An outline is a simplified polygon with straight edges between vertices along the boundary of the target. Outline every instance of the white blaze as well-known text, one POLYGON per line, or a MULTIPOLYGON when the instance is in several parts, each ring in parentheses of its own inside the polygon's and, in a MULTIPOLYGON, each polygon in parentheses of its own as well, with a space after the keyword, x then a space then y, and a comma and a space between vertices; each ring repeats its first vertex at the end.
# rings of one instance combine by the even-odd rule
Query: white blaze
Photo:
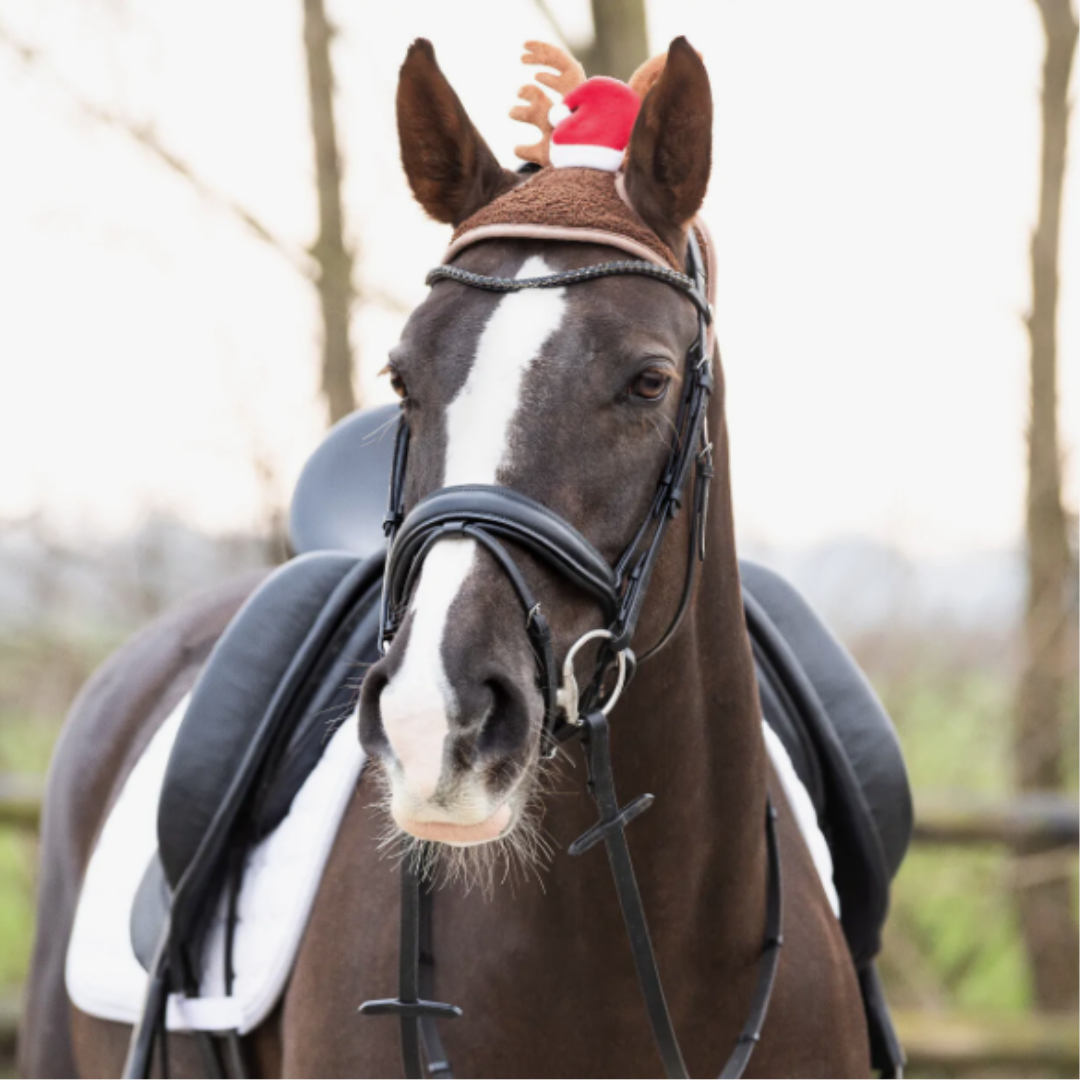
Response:
MULTIPOLYGON (((383 726, 404 776, 409 804, 423 803, 433 795, 440 778, 450 717, 456 712, 456 700, 442 661, 442 645, 450 608, 473 567, 477 548, 472 540, 447 540, 436 544, 425 560, 412 600, 412 623, 402 664, 380 696, 383 726)), ((499 471, 508 464, 511 426, 519 407, 525 373, 564 318, 565 289, 534 289, 509 294, 499 302, 480 336, 475 357, 466 381, 447 409, 447 446, 443 482, 447 486, 466 484, 496 484, 499 471)), ((518 278, 543 276, 553 271, 540 257, 531 257, 520 267, 518 278)), ((428 820, 434 811, 419 805, 400 806, 409 817, 421 811, 428 820)), ((476 806, 477 822, 487 815, 487 807, 476 806)), ((403 794, 394 783, 394 803, 403 794)))

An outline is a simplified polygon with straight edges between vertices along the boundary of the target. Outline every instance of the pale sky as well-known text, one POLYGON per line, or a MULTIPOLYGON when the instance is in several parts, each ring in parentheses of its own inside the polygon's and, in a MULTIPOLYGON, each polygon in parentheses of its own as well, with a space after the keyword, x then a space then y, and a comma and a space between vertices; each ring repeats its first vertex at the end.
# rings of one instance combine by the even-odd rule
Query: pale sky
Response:
MULTIPOLYGON (((952 554, 1011 546, 1020 537, 1028 344, 1022 321, 1029 299, 1028 239, 1036 217, 1041 32, 1029 0, 814 1, 665 0, 650 7, 653 49, 684 32, 705 57, 717 101, 713 178, 705 211, 719 250, 719 332, 728 384, 736 516, 743 536, 789 548, 855 532, 922 554, 952 554)), ((252 455, 271 460, 287 491, 319 436, 322 412, 316 395, 319 324, 314 293, 288 262, 123 136, 85 117, 68 91, 147 124, 212 187, 242 204, 298 248, 314 238, 316 223, 299 0, 0 0, 0 27, 40 50, 41 64, 29 70, 0 42, 0 520, 41 512, 70 529, 117 531, 158 507, 211 530, 249 525, 260 503, 252 455)), ((342 33, 335 54, 349 230, 360 252, 359 278, 413 306, 448 237, 412 203, 398 161, 392 109, 396 72, 410 39, 427 35, 475 122, 506 165, 531 133, 506 117, 528 72, 518 63, 523 40, 554 37, 533 0, 421 0, 379 5, 329 2, 342 33)), ((1074 113, 1066 203, 1059 345, 1066 453, 1076 454, 1080 336, 1080 131, 1074 113)), ((363 389, 372 402, 387 391, 373 380, 405 317, 402 311, 369 303, 355 315, 363 389)), ((551 2, 572 35, 588 33, 585 0, 551 2)))

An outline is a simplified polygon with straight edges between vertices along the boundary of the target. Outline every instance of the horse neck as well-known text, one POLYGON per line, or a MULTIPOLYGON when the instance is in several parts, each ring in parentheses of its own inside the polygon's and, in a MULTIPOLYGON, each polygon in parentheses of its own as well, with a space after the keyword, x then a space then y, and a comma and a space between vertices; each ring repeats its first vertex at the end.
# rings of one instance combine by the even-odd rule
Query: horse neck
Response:
MULTIPOLYGON (((625 712, 613 716, 613 750, 617 781, 624 801, 644 791, 657 793, 657 805, 631 828, 641 834, 632 840, 646 857, 641 859, 642 877, 685 881, 688 873, 699 875, 703 916, 714 923, 726 908, 730 918, 760 909, 764 865, 764 819, 767 770, 754 668, 743 612, 731 510, 726 429, 718 394, 709 421, 715 436, 715 476, 711 490, 705 560, 691 610, 675 637, 662 652, 642 665, 630 690, 625 712)), ((691 514, 677 518, 651 587, 651 600, 637 640, 646 646, 662 632, 682 587, 691 514)), ((692 910, 671 916, 694 919, 692 910)))

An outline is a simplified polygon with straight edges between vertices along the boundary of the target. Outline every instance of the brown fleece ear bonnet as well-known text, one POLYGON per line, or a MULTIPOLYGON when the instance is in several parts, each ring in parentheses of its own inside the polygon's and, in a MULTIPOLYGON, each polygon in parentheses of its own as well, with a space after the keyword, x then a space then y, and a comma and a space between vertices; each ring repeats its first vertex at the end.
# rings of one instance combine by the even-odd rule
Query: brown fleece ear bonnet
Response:
MULTIPOLYGON (((586 80, 579 64, 563 50, 545 43, 527 42, 523 62, 554 67, 559 75, 540 71, 535 79, 563 95, 563 105, 555 105, 534 83, 522 88, 520 96, 528 105, 515 107, 510 116, 540 128, 541 142, 516 149, 518 156, 540 167, 516 187, 480 209, 456 228, 443 262, 449 262, 464 248, 487 239, 508 238, 573 241, 613 246, 636 258, 681 271, 685 268, 670 247, 643 221, 627 200, 622 181, 622 163, 640 102, 662 73, 666 54, 655 57, 638 69, 628 85, 601 76, 586 80), (562 108, 564 117, 554 126, 549 116, 562 108)), ((715 289, 715 250, 704 223, 697 217, 693 225, 705 259, 710 303, 715 289)))

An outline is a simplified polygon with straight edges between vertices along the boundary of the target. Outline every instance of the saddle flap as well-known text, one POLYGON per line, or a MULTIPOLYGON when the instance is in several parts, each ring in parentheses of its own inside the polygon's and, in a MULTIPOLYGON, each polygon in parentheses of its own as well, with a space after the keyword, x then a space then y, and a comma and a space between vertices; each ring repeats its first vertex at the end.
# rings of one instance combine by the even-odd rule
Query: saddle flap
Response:
POLYGON ((889 885, 907 850, 913 826, 912 802, 905 764, 893 724, 858 666, 796 589, 773 571, 744 560, 740 565, 747 619, 766 719, 785 743, 797 771, 810 792, 833 855, 843 927, 857 965, 868 962, 880 949, 880 934, 888 906, 889 885))
POLYGON ((277 570, 247 601, 217 644, 200 677, 171 752, 158 809, 158 846, 164 875, 173 892, 170 934, 173 942, 197 940, 227 848, 235 839, 234 828, 244 807, 249 809, 268 762, 278 761, 307 702, 319 687, 311 672, 332 653, 331 644, 354 612, 371 607, 370 595, 381 579, 383 557, 362 561, 347 553, 329 552, 301 556, 277 570))
POLYGON ((147 972, 151 971, 166 929, 172 897, 164 872, 159 853, 155 851, 138 886, 131 908, 130 921, 130 938, 135 957, 147 972))

